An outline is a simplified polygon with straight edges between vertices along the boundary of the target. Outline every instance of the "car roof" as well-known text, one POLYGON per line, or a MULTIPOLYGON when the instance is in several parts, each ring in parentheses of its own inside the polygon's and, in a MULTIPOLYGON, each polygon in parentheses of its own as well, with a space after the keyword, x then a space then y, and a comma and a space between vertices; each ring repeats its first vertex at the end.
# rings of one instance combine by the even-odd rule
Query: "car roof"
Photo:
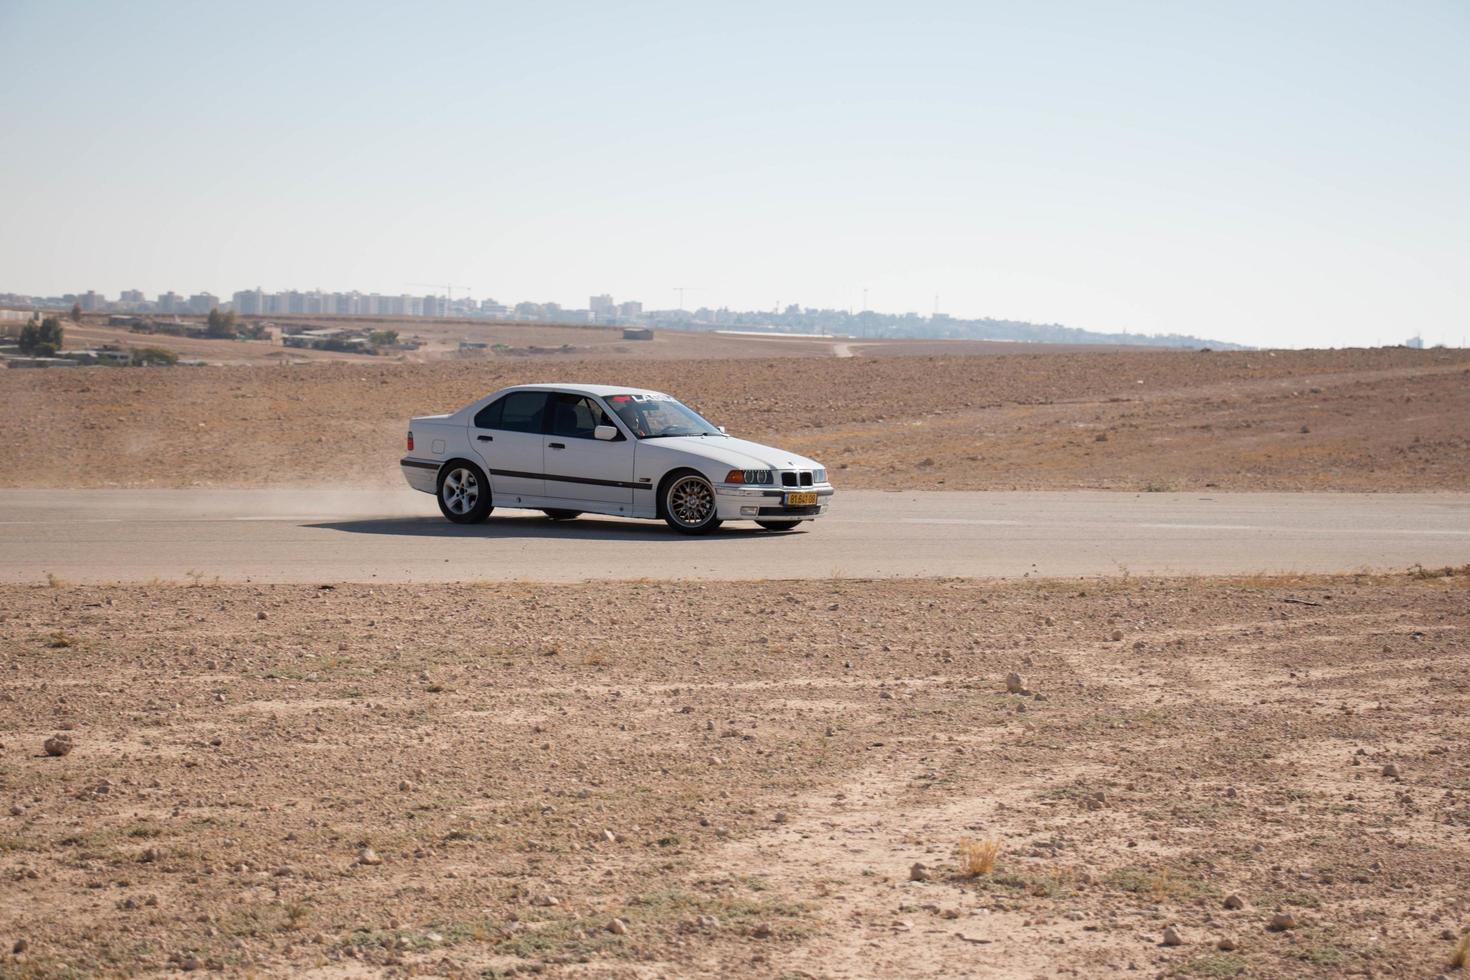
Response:
POLYGON ((595 384, 565 383, 538 383, 512 386, 505 391, 521 390, 551 390, 594 395, 601 397, 617 394, 637 394, 662 395, 663 393, 652 390, 633 387, 595 384))

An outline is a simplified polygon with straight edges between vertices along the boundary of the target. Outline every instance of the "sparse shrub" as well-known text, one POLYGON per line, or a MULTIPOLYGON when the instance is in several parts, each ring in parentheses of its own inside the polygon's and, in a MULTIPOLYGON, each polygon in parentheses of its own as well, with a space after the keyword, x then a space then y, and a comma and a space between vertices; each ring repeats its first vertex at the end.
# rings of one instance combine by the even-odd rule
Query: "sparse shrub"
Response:
POLYGON ((1450 965, 1454 968, 1463 969, 1470 967, 1470 931, 1461 936, 1452 956, 1450 965))
POLYGON ((962 874, 968 877, 975 877, 992 874, 1001 844, 995 840, 977 841, 966 838, 959 842, 957 849, 962 874))

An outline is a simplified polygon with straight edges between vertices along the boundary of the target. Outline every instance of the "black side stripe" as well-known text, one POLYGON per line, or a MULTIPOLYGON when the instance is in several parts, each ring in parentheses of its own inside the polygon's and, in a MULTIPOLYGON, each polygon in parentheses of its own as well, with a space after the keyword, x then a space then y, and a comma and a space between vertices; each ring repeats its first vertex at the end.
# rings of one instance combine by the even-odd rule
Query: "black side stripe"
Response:
POLYGON ((653 489, 650 485, 638 483, 590 478, 554 475, 496 469, 491 469, 490 473, 494 475, 535 480, 540 479, 556 482, 635 489, 653 489))
MULTIPOLYGON (((556 482, 634 489, 654 489, 648 484, 580 477, 564 476, 497 469, 491 469, 489 474, 508 477, 537 480, 543 479, 556 482)), ((438 470, 442 463, 405 458, 400 460, 400 465, 405 467, 438 470)))

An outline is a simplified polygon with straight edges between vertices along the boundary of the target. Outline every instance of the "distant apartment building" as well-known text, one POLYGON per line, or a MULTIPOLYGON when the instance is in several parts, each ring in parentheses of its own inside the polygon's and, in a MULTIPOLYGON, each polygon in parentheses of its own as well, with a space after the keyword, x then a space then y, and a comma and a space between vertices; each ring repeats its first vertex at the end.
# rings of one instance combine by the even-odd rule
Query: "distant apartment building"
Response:
POLYGON ((594 295, 589 298, 589 309, 595 316, 613 316, 616 312, 616 305, 611 295, 607 294, 594 295))
POLYGON ((106 301, 104 296, 92 290, 89 290, 85 293, 80 295, 76 301, 80 306, 83 311, 96 311, 100 309, 105 305, 106 301))
POLYGON ((265 314, 265 296, 260 287, 250 290, 236 291, 232 297, 233 310, 239 315, 244 316, 259 316, 265 314))
POLYGON ((125 290, 120 293, 119 302, 126 304, 141 304, 146 302, 143 292, 140 290, 125 290))
POLYGON ((184 298, 173 291, 158 295, 156 302, 157 311, 161 313, 175 313, 181 311, 184 307, 184 298))
POLYGON ((620 316, 627 317, 636 317, 641 315, 643 311, 643 304, 639 301, 626 301, 618 306, 618 312, 620 316))
POLYGON ((186 311, 195 314, 206 314, 220 305, 219 297, 207 292, 191 294, 187 302, 186 311))

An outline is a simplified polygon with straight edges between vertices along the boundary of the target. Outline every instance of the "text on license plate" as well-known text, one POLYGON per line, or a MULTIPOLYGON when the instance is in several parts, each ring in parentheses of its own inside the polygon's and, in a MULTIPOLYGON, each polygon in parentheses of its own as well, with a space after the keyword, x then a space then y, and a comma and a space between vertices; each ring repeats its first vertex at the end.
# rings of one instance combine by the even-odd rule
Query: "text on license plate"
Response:
POLYGON ((817 504, 817 494, 814 492, 790 492, 786 494, 785 501, 786 506, 812 506, 817 504))

